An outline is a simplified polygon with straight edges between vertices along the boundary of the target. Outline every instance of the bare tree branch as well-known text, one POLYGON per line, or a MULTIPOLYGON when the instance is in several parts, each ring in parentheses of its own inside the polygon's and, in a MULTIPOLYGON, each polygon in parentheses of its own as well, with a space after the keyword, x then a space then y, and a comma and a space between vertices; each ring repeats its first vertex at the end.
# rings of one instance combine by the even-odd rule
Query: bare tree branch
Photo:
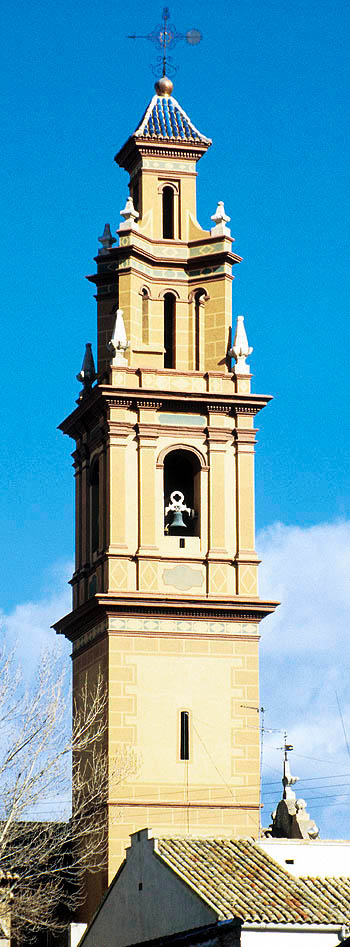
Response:
POLYGON ((66 925, 68 917, 83 899, 83 880, 85 872, 101 870, 106 864, 106 812, 109 790, 137 768, 134 751, 128 748, 113 761, 109 760, 106 745, 107 697, 102 672, 98 675, 95 685, 89 688, 87 677, 73 704, 73 730, 70 729, 69 696, 65 675, 47 656, 42 661, 33 687, 25 690, 13 656, 0 652, 0 862, 4 874, 0 881, 0 918, 6 928, 10 914, 12 934, 19 940, 24 939, 26 943, 41 929, 57 931, 66 925), (61 820, 39 821, 38 814, 46 805, 54 811, 56 805, 61 809, 61 820), (73 815, 70 814, 71 774, 73 787, 73 815))

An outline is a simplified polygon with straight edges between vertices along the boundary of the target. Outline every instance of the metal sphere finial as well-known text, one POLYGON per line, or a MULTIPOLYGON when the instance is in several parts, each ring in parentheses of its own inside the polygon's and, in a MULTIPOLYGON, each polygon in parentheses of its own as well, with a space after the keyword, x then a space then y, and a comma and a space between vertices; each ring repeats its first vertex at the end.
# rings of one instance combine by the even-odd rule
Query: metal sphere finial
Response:
POLYGON ((155 83, 155 89, 158 95, 171 95, 173 90, 173 84, 171 80, 165 74, 155 83))

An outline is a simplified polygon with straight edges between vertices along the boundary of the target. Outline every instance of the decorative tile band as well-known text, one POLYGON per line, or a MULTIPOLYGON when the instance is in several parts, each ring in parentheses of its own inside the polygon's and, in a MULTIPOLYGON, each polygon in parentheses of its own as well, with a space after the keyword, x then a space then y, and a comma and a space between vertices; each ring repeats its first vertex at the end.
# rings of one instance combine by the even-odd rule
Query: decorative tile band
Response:
POLYGON ((226 266, 222 265, 217 267, 206 267, 202 269, 196 270, 191 270, 190 277, 195 277, 205 275, 216 274, 225 272, 225 267, 226 266))
POLYGON ((134 269, 151 277, 167 280, 182 280, 187 279, 183 270, 165 269, 158 269, 135 260, 132 262, 130 258, 126 258, 119 263, 119 269, 125 269, 133 265, 134 269))
POLYGON ((175 160, 170 161, 168 160, 163 160, 155 158, 142 159, 142 167, 144 168, 168 171, 166 170, 183 171, 189 171, 194 172, 196 168, 196 165, 194 161, 175 160))
POLYGON ((224 242, 219 242, 221 243, 209 244, 203 245, 199 247, 190 247, 189 252, 189 257, 207 256, 205 255, 216 253, 225 249, 224 242))
POLYGON ((133 618, 110 616, 108 626, 109 630, 120 632, 129 632, 167 635, 171 634, 186 635, 241 635, 258 635, 258 624, 254 622, 232 622, 220 621, 164 619, 133 618))

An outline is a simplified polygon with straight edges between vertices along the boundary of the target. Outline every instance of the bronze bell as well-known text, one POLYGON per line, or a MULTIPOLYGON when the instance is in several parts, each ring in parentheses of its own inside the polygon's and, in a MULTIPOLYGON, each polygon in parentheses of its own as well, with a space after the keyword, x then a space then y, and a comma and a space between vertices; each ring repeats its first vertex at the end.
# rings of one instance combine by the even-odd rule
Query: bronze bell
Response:
POLYGON ((169 526, 169 530, 176 528, 183 529, 187 529, 187 527, 183 519, 182 512, 180 511, 174 511, 173 514, 173 518, 171 523, 169 526))

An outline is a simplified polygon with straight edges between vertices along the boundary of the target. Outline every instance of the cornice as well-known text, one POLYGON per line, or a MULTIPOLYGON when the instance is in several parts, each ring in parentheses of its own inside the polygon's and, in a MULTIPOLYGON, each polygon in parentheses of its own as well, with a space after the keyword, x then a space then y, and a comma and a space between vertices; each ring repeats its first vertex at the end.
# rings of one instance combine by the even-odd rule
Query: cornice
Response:
POLYGON ((114 159, 118 165, 130 173, 140 156, 157 157, 164 156, 170 159, 177 158, 193 160, 197 162, 208 149, 210 143, 200 142, 202 141, 188 143, 184 142, 168 141, 145 139, 132 135, 127 141, 117 154, 114 159))
MULTIPOLYGON (((235 415, 253 415, 257 413, 254 405, 248 404, 244 404, 240 403, 242 404, 235 405, 234 409, 235 415)), ((270 401, 272 397, 273 396, 267 396, 270 401)))
MULTIPOLYGON (((163 256, 155 256, 146 248, 134 243, 112 249, 108 258, 95 257, 98 268, 96 274, 90 274, 86 277, 89 282, 99 286, 111 281, 112 276, 118 276, 121 262, 128 261, 128 265, 122 268, 123 273, 134 266, 137 270, 137 263, 140 262, 152 267, 154 271, 154 278, 157 278, 157 270, 162 270, 166 267, 173 269, 183 270, 184 278, 196 279, 195 274, 198 268, 209 267, 213 268, 226 263, 232 266, 242 261, 242 257, 232 252, 229 247, 192 257, 188 255, 188 245, 183 257, 169 257, 165 252, 163 256)), ((208 237, 206 243, 209 243, 208 237)))
POLYGON ((129 255, 131 249, 135 247, 147 255, 150 261, 165 261, 173 265, 175 261, 200 260, 207 256, 211 256, 216 253, 231 252, 236 261, 241 261, 241 257, 231 251, 234 238, 227 235, 211 235, 210 231, 204 231, 201 238, 186 241, 178 239, 156 239, 141 231, 143 230, 123 232, 120 237, 120 245, 111 247, 102 254, 97 254, 94 259, 101 273, 112 272, 108 264, 118 261, 119 256, 125 253, 129 255), (206 254, 202 253, 209 245, 213 252, 206 254), (178 256, 173 254, 173 249, 178 250, 178 256), (226 242, 227 246, 223 246, 226 242))
POLYGON ((147 409, 160 410, 163 404, 162 400, 154 399, 154 396, 150 398, 146 398, 143 396, 136 398, 136 405, 137 409, 147 409))
MULTIPOLYGON (((58 426, 64 433, 76 439, 87 433, 97 422, 102 417, 106 418, 111 408, 120 406, 137 411, 141 407, 155 410, 174 411, 203 414, 204 410, 211 413, 242 414, 256 415, 271 400, 272 396, 255 394, 216 394, 212 392, 175 392, 141 388, 120 389, 111 386, 100 384, 79 400, 77 408, 58 426)), ((135 374, 135 369, 125 369, 125 371, 135 374)))
POLYGON ((128 408, 132 407, 133 402, 132 398, 116 396, 112 395, 107 395, 104 400, 108 407, 124 407, 128 408))
POLYGON ((195 257, 188 258, 186 265, 186 271, 191 279, 191 270, 198 270, 198 267, 202 268, 202 266, 214 266, 218 265, 224 261, 232 265, 242 262, 243 258, 229 250, 230 249, 224 250, 226 249, 212 253, 205 254, 195 257))
POLYGON ((107 616, 143 618, 168 618, 228 621, 260 622, 263 618, 272 613, 279 603, 274 601, 261 601, 255 598, 245 598, 237 596, 234 600, 228 596, 219 598, 189 597, 183 595, 175 596, 136 592, 127 594, 105 593, 98 594, 57 622, 52 626, 58 634, 62 634, 73 642, 84 632, 107 616))
POLYGON ((207 408, 209 413, 222 414, 224 414, 231 413, 226 404, 223 404, 219 402, 211 402, 211 400, 208 400, 207 408))

